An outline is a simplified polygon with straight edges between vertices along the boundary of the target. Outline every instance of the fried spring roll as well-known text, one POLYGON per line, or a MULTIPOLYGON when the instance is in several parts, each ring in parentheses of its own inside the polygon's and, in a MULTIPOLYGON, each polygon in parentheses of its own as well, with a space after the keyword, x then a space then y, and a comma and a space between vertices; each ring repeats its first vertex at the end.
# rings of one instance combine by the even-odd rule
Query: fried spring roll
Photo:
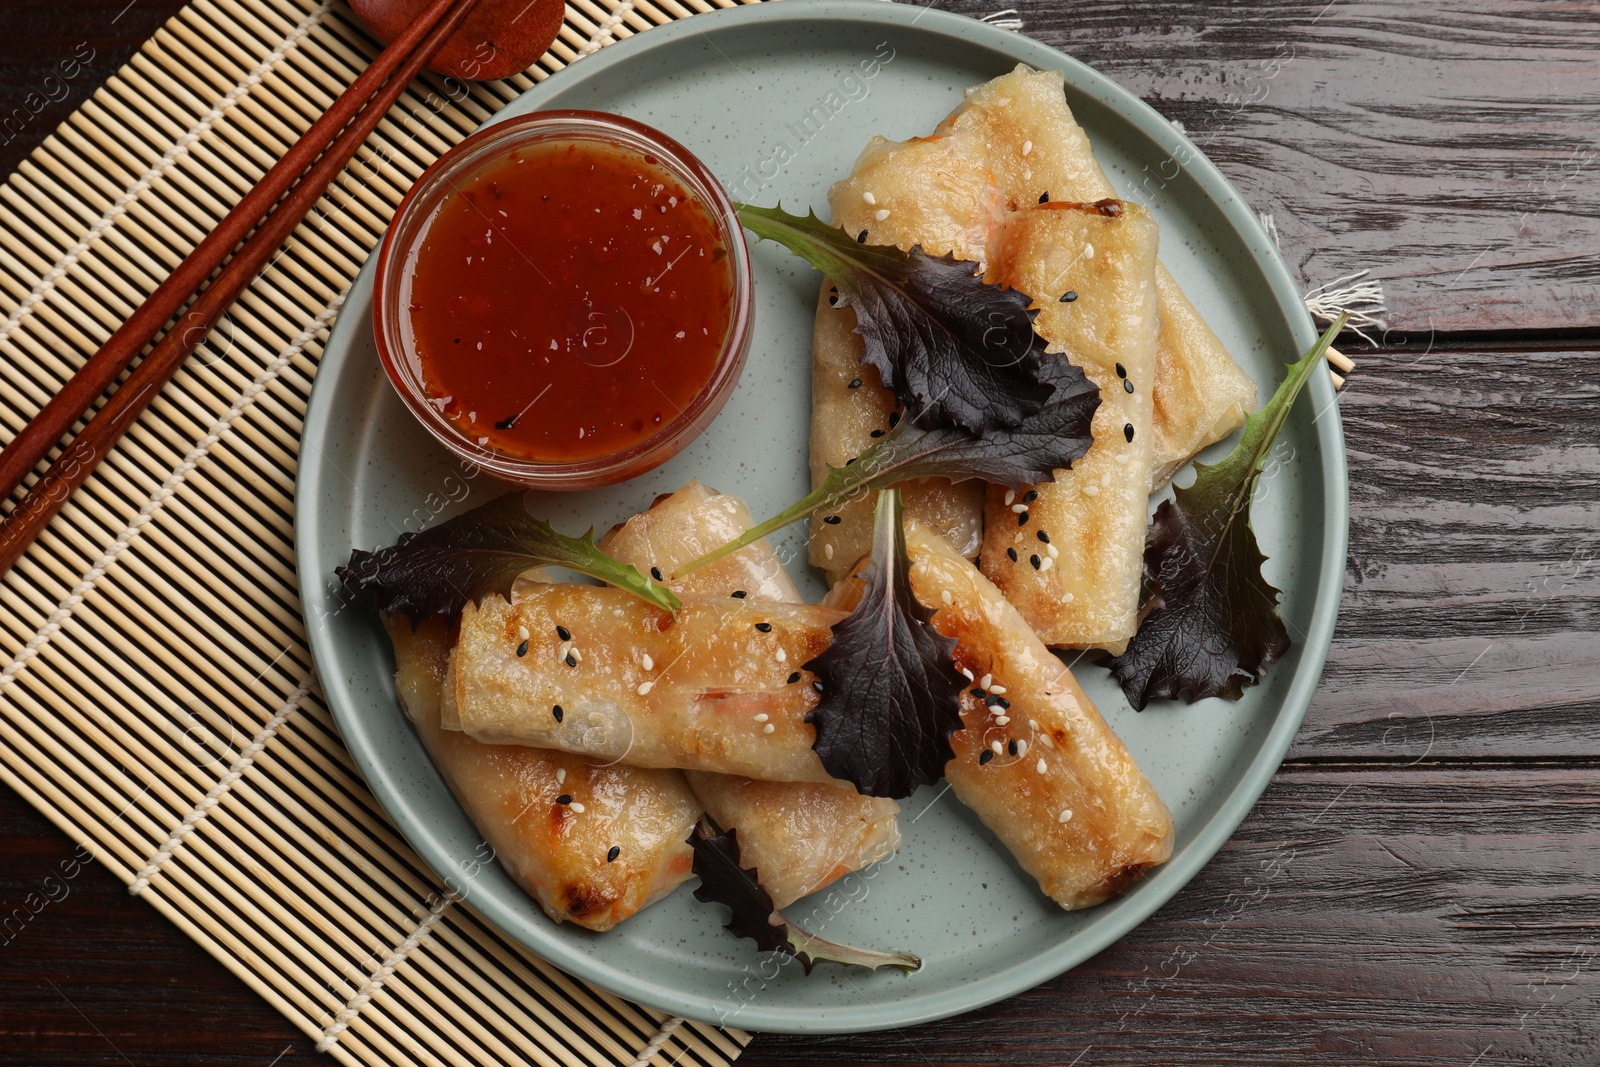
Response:
MULTIPOLYGON (((834 222, 852 233, 868 232, 872 242, 983 261, 1001 212, 997 194, 980 153, 961 140, 928 138, 897 144, 875 137, 858 159, 851 175, 834 186, 829 193, 834 222)), ((814 324, 810 461, 813 485, 821 484, 830 467, 843 467, 872 442, 872 432, 886 430, 897 401, 883 385, 877 371, 860 363, 862 344, 852 309, 832 306, 831 282, 824 278, 814 324)), ((900 485, 906 513, 928 524, 968 556, 977 554, 982 532, 982 490, 977 482, 954 484, 940 478, 900 485)), ((872 495, 868 494, 829 511, 841 522, 824 525, 821 514, 813 518, 809 560, 835 582, 869 549, 873 518, 872 495)))
MULTIPOLYGON (((742 863, 754 869, 778 908, 820 889, 844 875, 888 856, 899 847, 898 806, 892 799, 864 797, 846 782, 769 782, 738 776, 691 770, 687 776, 698 798, 720 826, 737 828, 742 863)), ((695 480, 610 532, 600 545, 611 556, 645 570, 655 566, 665 574, 745 532, 752 524, 748 509, 738 497, 714 492, 695 480)), ((681 596, 746 594, 769 601, 800 602, 799 594, 771 545, 765 539, 668 585, 681 596)))
POLYGON ((1151 463, 1152 382, 1156 376, 1157 305, 1154 272, 1158 230, 1144 208, 1108 199, 1093 206, 1054 202, 1016 213, 988 274, 1030 295, 1040 310, 1033 325, 1049 341, 1047 358, 1070 358, 1100 389, 1101 401, 1092 421, 1093 446, 1070 470, 1056 470, 1054 480, 1017 493, 990 486, 981 567, 1047 644, 1121 651, 1136 629, 1148 504, 1147 472, 1151 463))
POLYGON ((911 581, 917 599, 934 612, 933 626, 957 640, 957 661, 980 682, 987 676, 993 693, 1003 688, 1007 706, 987 704, 968 689, 962 695, 963 728, 951 737, 955 755, 944 771, 957 797, 976 812, 1047 895, 1067 910, 1091 906, 1122 893, 1146 868, 1171 858, 1174 825, 1166 805, 1067 669, 1044 645, 998 589, 933 533, 913 522, 906 529, 911 581))
POLYGON ((456 710, 462 730, 481 741, 560 749, 604 761, 721 772, 778 781, 829 781, 812 747, 816 732, 803 718, 817 700, 808 674, 799 668, 827 647, 838 613, 819 607, 723 597, 686 597, 675 616, 618 589, 572 584, 531 585, 515 605, 496 595, 464 609, 453 663, 456 710))
POLYGON ((664 895, 691 876, 692 852, 685 839, 702 809, 678 771, 640 769, 626 766, 594 767, 578 756, 518 746, 485 744, 439 727, 439 700, 452 638, 443 620, 430 619, 414 630, 405 618, 387 617, 384 621, 397 657, 396 688, 403 706, 449 786, 505 869, 556 922, 569 920, 595 931, 607 930, 664 895))
MULTIPOLYGON (((1006 210, 1015 211, 1037 203, 1042 199, 1092 202, 1118 195, 1093 155, 1088 137, 1065 102, 1063 79, 1059 71, 1036 71, 1020 64, 1013 72, 968 90, 966 100, 939 126, 939 135, 987 145, 988 170, 1006 210)), ((1153 416, 1152 489, 1164 485, 1174 471, 1200 450, 1237 429, 1255 403, 1255 388, 1165 268, 1158 265, 1156 277, 1161 323, 1157 352, 1153 416)))

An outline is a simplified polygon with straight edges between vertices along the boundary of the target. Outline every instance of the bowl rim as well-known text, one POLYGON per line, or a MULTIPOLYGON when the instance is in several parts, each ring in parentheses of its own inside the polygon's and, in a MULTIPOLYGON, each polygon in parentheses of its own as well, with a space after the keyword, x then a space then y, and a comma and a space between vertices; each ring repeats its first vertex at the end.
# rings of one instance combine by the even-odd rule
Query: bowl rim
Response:
POLYGON ((747 241, 731 199, 711 170, 681 143, 653 127, 628 117, 595 110, 562 108, 536 111, 484 125, 435 159, 412 184, 397 206, 377 249, 371 322, 380 362, 392 387, 421 426, 455 455, 498 477, 534 489, 561 491, 592 489, 622 482, 663 464, 697 437, 721 410, 742 374, 753 334, 754 281, 747 241), (408 337, 398 310, 411 258, 424 238, 439 204, 437 195, 452 178, 473 173, 491 161, 497 149, 549 140, 600 143, 641 154, 654 153, 655 164, 685 183, 700 198, 728 248, 732 307, 721 350, 710 375, 685 408, 652 434, 616 452, 579 461, 555 462, 530 459, 479 444, 459 432, 429 403, 409 372, 417 357, 407 351, 408 337))

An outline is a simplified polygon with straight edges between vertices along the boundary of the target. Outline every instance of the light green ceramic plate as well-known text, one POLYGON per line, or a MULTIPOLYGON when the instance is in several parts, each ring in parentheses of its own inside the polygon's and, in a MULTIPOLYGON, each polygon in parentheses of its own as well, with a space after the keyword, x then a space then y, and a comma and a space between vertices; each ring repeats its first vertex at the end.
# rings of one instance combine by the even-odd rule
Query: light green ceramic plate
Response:
MULTIPOLYGON (((903 804, 904 849, 874 870, 791 910, 831 940, 916 952, 926 963, 916 975, 777 965, 722 929, 722 909, 697 903, 686 888, 603 936, 553 923, 496 867, 467 878, 479 841, 394 701, 389 647, 372 612, 346 603, 332 576, 353 547, 372 547, 503 490, 483 478, 469 482, 400 405, 380 370, 370 328, 372 262, 356 283, 325 352, 305 423, 297 499, 297 543, 303 601, 321 681, 346 742, 371 787, 419 854, 509 936, 568 971, 618 994, 677 1013, 758 1030, 836 1032, 897 1027, 956 1014, 1019 992, 1082 962, 1130 930, 1182 887, 1228 838, 1267 784, 1305 713, 1328 648, 1341 588, 1347 523, 1344 453, 1329 380, 1318 375, 1284 432, 1282 471, 1265 483, 1254 520, 1296 644, 1244 700, 1132 712, 1102 668, 1081 667, 1079 678, 1175 812, 1176 855, 1117 902, 1069 915, 1044 898, 973 816, 951 797, 927 788, 903 804)), ((1029 38, 935 10, 864 0, 792 0, 707 14, 648 31, 583 60, 523 95, 501 117, 552 107, 596 108, 635 117, 682 141, 743 197, 796 210, 826 207, 825 193, 874 133, 898 139, 925 133, 961 99, 962 89, 1023 64, 1065 71, 1069 102, 1122 195, 1151 205, 1162 227, 1162 258, 1267 395, 1314 333, 1277 251, 1237 192, 1178 130, 1129 93, 1074 60, 1029 38)), ((756 339, 741 383, 712 429, 670 464, 619 488, 536 500, 531 507, 569 531, 609 527, 692 478, 744 497, 758 516, 772 513, 805 492, 810 337, 816 276, 771 243, 753 247, 758 299, 756 339)), ((795 574, 810 595, 822 592, 816 576, 795 574)))

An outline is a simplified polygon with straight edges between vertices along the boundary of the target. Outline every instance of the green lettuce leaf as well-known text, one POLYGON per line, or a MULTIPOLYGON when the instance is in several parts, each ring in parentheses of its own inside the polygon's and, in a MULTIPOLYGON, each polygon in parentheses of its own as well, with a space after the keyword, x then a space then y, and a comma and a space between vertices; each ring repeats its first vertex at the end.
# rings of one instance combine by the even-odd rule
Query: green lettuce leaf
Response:
POLYGON ((372 592, 380 611, 403 613, 415 623, 431 615, 456 616, 469 600, 476 602, 493 593, 508 596, 516 576, 533 567, 560 566, 614 585, 666 610, 675 612, 680 605, 672 591, 602 552, 595 544, 592 530, 577 538, 558 533, 547 521, 533 518, 525 510, 522 493, 511 493, 419 533, 404 533, 395 545, 373 551, 353 550, 347 564, 335 570, 338 578, 352 592, 372 592))
POLYGON ((1209 697, 1240 698, 1291 645, 1277 607, 1279 591, 1265 580, 1260 569, 1264 560, 1250 522, 1250 509, 1262 467, 1303 385, 1324 363, 1326 349, 1346 322, 1342 314, 1298 362, 1290 365, 1286 378, 1263 409, 1249 416, 1240 441, 1226 459, 1215 465, 1197 465, 1195 482, 1158 507, 1148 530, 1144 562, 1148 612, 1124 653, 1109 660, 1110 669, 1134 708, 1143 709, 1150 699, 1182 699, 1189 703, 1209 697))
POLYGON ((914 955, 854 948, 822 939, 784 918, 773 906, 771 895, 757 882, 758 871, 741 867, 736 829, 714 835, 703 822, 697 823, 688 839, 693 851, 693 873, 701 879, 693 894, 702 902, 723 904, 733 913, 725 927, 738 936, 754 940, 760 949, 797 957, 808 975, 818 961, 865 967, 874 970, 882 966, 897 967, 909 973, 921 968, 921 960, 914 955))
POLYGON ((827 649, 803 666, 815 675, 820 701, 805 717, 816 730, 815 749, 830 776, 851 782, 864 795, 904 799, 919 786, 939 780, 953 755, 950 735, 961 726, 959 695, 966 681, 954 666, 955 639, 942 635, 931 624, 932 612, 920 605, 911 588, 899 490, 884 490, 878 496, 870 563, 860 576, 863 583, 862 599, 850 614, 832 627, 833 638, 827 649))
POLYGON ((1019 291, 982 282, 977 264, 884 245, 867 244, 808 213, 804 218, 781 210, 740 204, 740 220, 756 237, 778 242, 825 273, 839 290, 841 305, 853 309, 864 345, 861 361, 877 369, 882 380, 906 408, 906 414, 928 426, 958 426, 978 435, 1014 425, 1041 409, 1051 396, 1051 384, 1042 372, 1045 342, 1033 329, 1029 297, 1019 291))

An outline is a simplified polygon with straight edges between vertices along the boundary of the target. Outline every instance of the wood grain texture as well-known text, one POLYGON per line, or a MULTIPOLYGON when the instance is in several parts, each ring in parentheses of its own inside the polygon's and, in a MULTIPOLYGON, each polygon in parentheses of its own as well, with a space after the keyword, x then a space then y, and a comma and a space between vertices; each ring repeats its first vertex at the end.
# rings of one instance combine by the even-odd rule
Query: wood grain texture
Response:
MULTIPOLYGON (((1015 0, 1027 32, 1108 74, 1183 126, 1257 211, 1273 214, 1286 258, 1308 288, 1369 267, 1384 282, 1395 330, 1406 333, 1594 327, 1600 316, 1600 10, 1594 4, 1455 0, 1440 4, 1311 0, 1260 3, 1015 0)), ((1002 5, 959 0, 938 4, 980 16, 1002 5)), ((1162 157, 1147 164, 1158 196, 1162 157)))
POLYGON ((1593 852, 1600 843, 1600 770, 1486 768, 1284 770, 1229 844, 1176 899, 1115 946, 1073 971, 1009 1001, 930 1026, 844 1037, 758 1036, 739 1063, 753 1067, 825 1064, 1045 1064, 1078 1067, 1165 1064, 1229 1066, 1382 1064, 1390 1067, 1593 1064, 1600 1055, 1600 888, 1595 887, 1593 852))

